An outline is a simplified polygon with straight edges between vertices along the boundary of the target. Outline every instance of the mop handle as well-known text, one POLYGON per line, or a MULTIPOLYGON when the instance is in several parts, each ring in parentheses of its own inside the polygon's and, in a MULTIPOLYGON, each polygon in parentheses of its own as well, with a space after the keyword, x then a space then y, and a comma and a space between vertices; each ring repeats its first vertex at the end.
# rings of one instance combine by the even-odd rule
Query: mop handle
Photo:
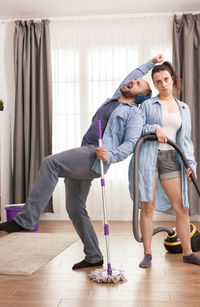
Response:
MULTIPOLYGON (((105 235, 109 235, 109 229, 107 219, 106 201, 105 190, 105 186, 104 171, 103 162, 104 161, 100 160, 100 164, 101 180, 102 194, 103 204, 104 222, 105 235)), ((102 121, 98 120, 98 139, 99 147, 102 147, 102 137, 101 122, 102 121)))
MULTIPOLYGON (((104 233, 106 241, 107 260, 108 266, 108 270, 107 270, 109 275, 112 275, 111 263, 110 258, 109 239, 109 227, 107 219, 106 199, 105 190, 105 186, 104 171, 103 162, 104 161, 100 160, 101 182, 102 192, 103 207, 104 225, 104 233)), ((98 141, 99 147, 102 147, 102 133, 101 124, 101 120, 98 120, 98 141)))
MULTIPOLYGON (((102 147, 102 133, 101 124, 101 120, 98 120, 98 141, 99 147, 102 147)), ((105 187, 104 171, 103 165, 103 161, 101 160, 100 159, 100 163, 101 179, 101 186, 104 187, 105 187)), ((107 221, 107 215, 106 217, 106 223, 107 221)))

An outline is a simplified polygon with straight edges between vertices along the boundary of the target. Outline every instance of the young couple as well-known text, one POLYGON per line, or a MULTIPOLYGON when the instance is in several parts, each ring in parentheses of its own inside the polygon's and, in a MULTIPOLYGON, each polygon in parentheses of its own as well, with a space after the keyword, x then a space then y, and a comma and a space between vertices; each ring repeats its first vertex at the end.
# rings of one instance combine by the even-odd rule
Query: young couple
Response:
POLYGON ((97 237, 86 209, 86 202, 90 187, 93 179, 100 177, 99 159, 103 160, 105 173, 110 165, 123 160, 133 153, 135 145, 141 134, 156 132, 159 142, 155 145, 147 141, 140 157, 143 166, 140 170, 141 228, 145 255, 140 267, 147 267, 151 265, 151 256, 152 215, 154 210, 156 184, 160 182, 164 191, 163 201, 167 197, 168 208, 172 206, 177 216, 176 226, 178 234, 181 240, 183 249, 183 261, 200 265, 200 259, 192 253, 190 243, 189 217, 188 212, 187 181, 185 177, 185 171, 181 161, 177 161, 175 152, 165 144, 167 137, 177 142, 181 147, 189 161, 191 169, 186 170, 188 178, 191 170, 195 173, 196 163, 193 156, 193 148, 190 138, 190 117, 188 105, 177 100, 173 94, 173 89, 179 87, 178 77, 168 62, 154 66, 164 60, 160 53, 153 59, 134 70, 124 79, 115 92, 111 99, 106 100, 94 115, 91 125, 84 136, 80 147, 69 150, 53 155, 47 156, 43 161, 31 191, 21 212, 11 221, 0 224, 0 231, 13 232, 32 229, 38 220, 53 192, 59 177, 65 178, 66 194, 66 209, 73 224, 84 246, 85 257, 81 262, 75 263, 72 270, 103 265, 103 257, 99 245, 97 237), (148 83, 141 78, 152 68, 152 76, 155 87, 159 90, 159 95, 143 103, 142 109, 137 107, 138 94, 142 94, 146 98, 150 95, 151 91, 148 83), (103 147, 98 147, 98 139, 97 122, 101 119, 103 138, 103 147))

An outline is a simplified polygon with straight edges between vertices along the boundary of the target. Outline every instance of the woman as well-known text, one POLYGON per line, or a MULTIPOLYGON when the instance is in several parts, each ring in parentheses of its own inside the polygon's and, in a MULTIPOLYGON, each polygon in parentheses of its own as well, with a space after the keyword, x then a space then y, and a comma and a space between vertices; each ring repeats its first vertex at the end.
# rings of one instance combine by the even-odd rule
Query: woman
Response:
MULTIPOLYGON (((154 208, 159 211, 167 211, 172 207, 176 215, 176 229, 182 244, 184 262, 200 265, 200 259, 196 255, 192 253, 190 239, 190 223, 188 211, 189 207, 187 188, 187 176, 190 181, 190 175, 192 171, 196 179, 196 164, 193 153, 193 145, 190 138, 191 126, 190 112, 188 106, 174 97, 173 90, 179 91, 181 86, 180 80, 170 62, 165 62, 155 66, 152 71, 152 76, 153 82, 159 93, 159 95, 143 103, 142 107, 144 118, 143 134, 156 133, 159 142, 145 142, 141 147, 139 159, 139 194, 141 206, 140 225, 144 248, 144 257, 139 266, 143 268, 151 267, 152 254, 151 245, 153 228, 152 217, 154 212, 154 208), (176 152, 173 147, 167 144, 167 138, 171 139, 179 145, 186 156, 191 167, 186 170, 179 156, 176 152)), ((132 195, 132 162, 129 169, 130 179, 130 191, 132 195)))

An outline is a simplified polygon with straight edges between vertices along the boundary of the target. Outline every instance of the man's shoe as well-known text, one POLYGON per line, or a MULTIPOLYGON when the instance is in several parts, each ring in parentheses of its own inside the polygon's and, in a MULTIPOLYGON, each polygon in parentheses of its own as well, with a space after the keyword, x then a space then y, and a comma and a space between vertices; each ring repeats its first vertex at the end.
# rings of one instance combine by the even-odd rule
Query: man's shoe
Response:
POLYGON ((101 261, 94 263, 90 263, 85 260, 82 260, 81 262, 74 264, 75 265, 71 268, 74 270, 85 268, 90 267, 102 266, 103 264, 103 258, 101 261))
POLYGON ((21 226, 17 224, 14 220, 10 220, 12 221, 5 222, 0 224, 0 231, 4 231, 8 233, 17 232, 27 230, 25 229, 21 226))

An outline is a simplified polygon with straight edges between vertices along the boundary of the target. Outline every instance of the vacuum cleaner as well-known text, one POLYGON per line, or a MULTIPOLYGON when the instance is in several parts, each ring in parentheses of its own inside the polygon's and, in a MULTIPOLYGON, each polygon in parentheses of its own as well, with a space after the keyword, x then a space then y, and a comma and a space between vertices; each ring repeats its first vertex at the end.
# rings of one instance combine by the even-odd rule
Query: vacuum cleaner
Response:
MULTIPOLYGON (((135 238, 137 242, 142 242, 142 238, 140 235, 138 227, 138 222, 139 206, 138 208, 139 200, 139 174, 138 170, 139 162, 138 164, 139 158, 139 151, 142 144, 146 141, 158 141, 156 134, 149 134, 140 138, 136 144, 133 156, 134 167, 133 168, 133 190, 134 194, 133 203, 133 233, 135 238)), ((176 228, 171 229, 165 226, 163 227, 158 227, 153 230, 153 235, 154 235, 160 232, 167 232, 168 234, 167 238, 164 241, 164 246, 168 252, 173 253, 182 253, 182 248, 180 239, 177 234, 176 228)), ((197 229, 195 225, 191 223, 190 227, 191 247, 193 252, 200 251, 200 234, 197 229)), ((190 168, 189 164, 186 157, 179 146, 171 140, 167 138, 167 143, 173 147, 179 154, 186 168, 190 168)), ((193 183, 199 196, 200 196, 200 191, 193 173, 190 176, 193 183)))

